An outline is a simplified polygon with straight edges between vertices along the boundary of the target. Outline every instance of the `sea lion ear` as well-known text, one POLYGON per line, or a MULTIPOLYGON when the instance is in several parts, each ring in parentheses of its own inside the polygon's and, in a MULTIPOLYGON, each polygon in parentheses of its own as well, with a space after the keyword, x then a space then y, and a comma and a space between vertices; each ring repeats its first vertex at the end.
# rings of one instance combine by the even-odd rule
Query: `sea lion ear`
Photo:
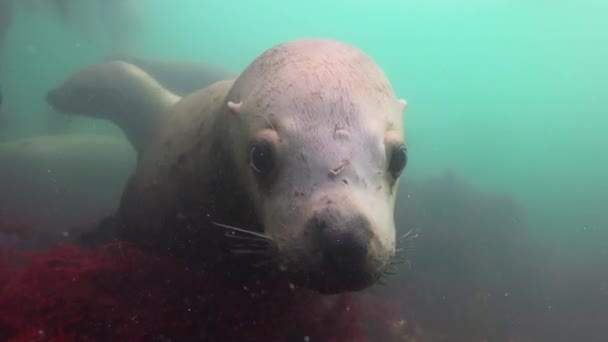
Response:
POLYGON ((399 99, 398 102, 400 106, 402 111, 405 111, 408 105, 407 101, 404 99, 399 99))
POLYGON ((235 114, 239 114, 241 110, 242 102, 234 103, 236 102, 228 101, 227 104, 229 111, 235 114))

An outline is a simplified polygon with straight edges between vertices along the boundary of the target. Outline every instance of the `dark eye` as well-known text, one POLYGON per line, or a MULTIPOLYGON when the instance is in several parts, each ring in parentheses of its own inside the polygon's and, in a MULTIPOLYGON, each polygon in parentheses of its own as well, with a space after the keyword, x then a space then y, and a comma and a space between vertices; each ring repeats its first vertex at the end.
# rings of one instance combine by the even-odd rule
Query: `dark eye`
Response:
POLYGON ((403 144, 394 148, 391 153, 389 165, 388 170, 394 178, 398 178, 403 171, 407 163, 407 149, 403 144))
POLYGON ((249 155, 249 164, 252 169, 258 174, 262 175, 266 175, 272 171, 274 167, 274 157, 271 145, 268 143, 256 143, 251 147, 249 155))

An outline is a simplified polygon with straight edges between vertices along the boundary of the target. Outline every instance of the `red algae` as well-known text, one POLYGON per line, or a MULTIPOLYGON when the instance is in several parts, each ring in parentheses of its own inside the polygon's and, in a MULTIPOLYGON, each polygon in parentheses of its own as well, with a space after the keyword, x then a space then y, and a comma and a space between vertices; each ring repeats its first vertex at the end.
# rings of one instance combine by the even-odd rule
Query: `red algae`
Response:
POLYGON ((3 289, 8 282, 13 272, 12 263, 13 257, 12 253, 0 250, 0 290, 3 289))
MULTIPOLYGON (((220 277, 189 269, 172 259, 146 255, 128 244, 117 242, 90 251, 76 246, 62 246, 46 252, 29 256, 29 262, 17 268, 11 266, 12 255, 0 254, 0 339, 12 341, 72 341, 127 340, 131 341, 154 340, 167 340, 288 341, 366 341, 363 323, 370 325, 359 303, 352 295, 322 296, 279 280, 254 288, 227 286, 220 277)), ((387 317, 375 318, 386 322, 390 321, 387 317)))
POLYGON ((28 234, 32 232, 34 226, 25 223, 12 220, 10 220, 4 216, 0 215, 0 234, 19 236, 23 236, 28 234))

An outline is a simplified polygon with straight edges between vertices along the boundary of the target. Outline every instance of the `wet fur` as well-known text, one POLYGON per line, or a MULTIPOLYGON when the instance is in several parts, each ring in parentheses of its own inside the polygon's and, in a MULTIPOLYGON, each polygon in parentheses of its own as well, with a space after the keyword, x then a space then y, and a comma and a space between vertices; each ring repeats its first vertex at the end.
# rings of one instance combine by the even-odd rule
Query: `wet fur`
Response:
MULTIPOLYGON (((150 117, 152 129, 136 125, 131 126, 144 130, 145 139, 132 140, 139 153, 138 166, 123 194, 116 221, 118 237, 133 241, 149 250, 196 260, 201 267, 221 264, 230 257, 224 247, 227 226, 263 233, 272 238, 278 250, 288 251, 281 261, 289 265, 293 276, 310 271, 317 259, 307 257, 315 247, 306 231, 308 220, 328 206, 336 207, 348 215, 360 214, 369 219, 373 229, 370 244, 375 273, 370 277, 380 277, 395 252, 394 222, 392 217, 397 180, 387 178, 386 148, 403 141, 402 113, 406 102, 397 100, 382 71, 363 53, 346 45, 323 41, 307 40, 271 48, 252 63, 236 80, 221 81, 174 101, 135 67, 124 64, 119 66, 135 78, 130 82, 101 85, 123 94, 131 94, 131 90, 119 88, 139 84, 138 89, 157 89, 147 95, 135 97, 140 108, 146 108, 149 101, 162 103, 163 110, 150 117), (246 162, 250 140, 277 135, 275 144, 283 150, 279 164, 289 165, 285 173, 279 174, 274 193, 256 180, 246 162), (167 100, 158 101, 163 95, 167 100)), ((111 103, 112 108, 125 108, 111 103)), ((125 116, 133 113, 114 113, 125 116)), ((148 111, 135 111, 142 115, 148 111)))

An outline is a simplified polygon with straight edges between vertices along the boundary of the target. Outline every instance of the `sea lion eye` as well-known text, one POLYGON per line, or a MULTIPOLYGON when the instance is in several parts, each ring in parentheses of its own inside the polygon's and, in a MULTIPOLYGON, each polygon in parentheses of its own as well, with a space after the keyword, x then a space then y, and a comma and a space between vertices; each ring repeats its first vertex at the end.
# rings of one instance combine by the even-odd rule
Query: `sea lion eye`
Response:
POLYGON ((250 150, 249 157, 249 166, 257 173, 261 175, 265 175, 271 172, 274 166, 274 157, 272 152, 272 148, 270 144, 266 142, 257 143, 252 146, 250 150))
POLYGON ((407 149, 403 144, 392 149, 388 170, 394 178, 398 178, 403 171, 407 163, 407 149))

